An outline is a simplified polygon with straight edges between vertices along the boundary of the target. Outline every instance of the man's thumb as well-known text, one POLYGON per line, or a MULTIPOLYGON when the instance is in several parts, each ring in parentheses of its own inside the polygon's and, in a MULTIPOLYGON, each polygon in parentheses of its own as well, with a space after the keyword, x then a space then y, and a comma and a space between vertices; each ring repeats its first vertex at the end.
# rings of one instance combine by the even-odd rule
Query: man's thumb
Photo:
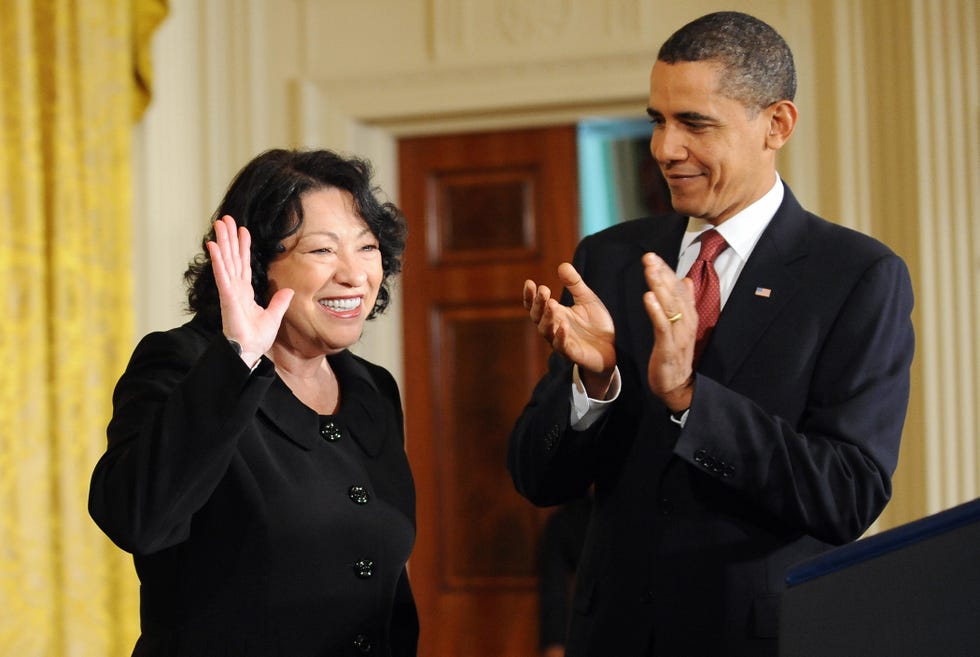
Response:
POLYGON ((565 287, 571 295, 576 304, 594 300, 596 297, 593 291, 586 285, 574 266, 566 262, 558 266, 558 274, 560 279, 565 287))

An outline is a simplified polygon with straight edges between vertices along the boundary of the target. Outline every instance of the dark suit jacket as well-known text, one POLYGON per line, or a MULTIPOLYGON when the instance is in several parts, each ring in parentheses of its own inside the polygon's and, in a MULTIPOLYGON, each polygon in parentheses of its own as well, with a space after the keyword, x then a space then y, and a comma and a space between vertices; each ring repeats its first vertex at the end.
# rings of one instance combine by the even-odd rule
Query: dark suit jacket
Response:
POLYGON ((563 646, 565 643, 570 613, 570 583, 576 572, 587 532, 592 505, 591 495, 571 500, 552 513, 547 519, 541 533, 537 555, 539 631, 539 649, 543 651, 550 646, 563 646))
POLYGON ((538 505, 552 505, 581 494, 595 482, 595 508, 578 575, 567 657, 711 655, 775 655, 779 596, 786 566, 861 535, 889 500, 909 394, 909 370, 913 352, 912 297, 909 275, 902 260, 879 242, 803 211, 787 187, 785 198, 738 278, 697 371, 692 405, 684 430, 670 420, 665 406, 647 389, 646 368, 653 341, 651 325, 641 302, 645 286, 640 258, 645 251, 654 251, 675 268, 687 219, 676 215, 621 224, 582 240, 573 262, 588 284, 605 302, 615 322, 617 358, 624 388, 601 421, 583 433, 569 429, 571 364, 554 355, 512 433, 507 463, 518 490, 538 505))
POLYGON ((108 430, 108 450, 95 468, 88 505, 93 519, 118 546, 132 553, 141 583, 141 636, 133 654, 143 656, 312 656, 359 655, 369 645, 371 655, 415 655, 418 621, 404 566, 414 543, 414 488, 403 446, 402 412, 396 384, 388 372, 345 351, 329 358, 340 382, 341 405, 335 416, 320 416, 296 399, 264 358, 251 374, 221 335, 196 318, 178 329, 147 335, 138 346, 112 397, 115 409, 108 430))

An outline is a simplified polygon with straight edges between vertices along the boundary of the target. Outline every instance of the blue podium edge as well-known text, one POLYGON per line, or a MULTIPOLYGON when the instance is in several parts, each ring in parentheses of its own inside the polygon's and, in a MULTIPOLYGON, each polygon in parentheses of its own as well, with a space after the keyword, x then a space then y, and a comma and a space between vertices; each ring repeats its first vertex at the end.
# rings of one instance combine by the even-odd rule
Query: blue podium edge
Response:
POLYGON ((928 538, 940 535, 974 522, 980 521, 980 498, 949 509, 831 550, 819 556, 791 567, 787 572, 785 580, 788 587, 792 587, 900 549, 928 538))

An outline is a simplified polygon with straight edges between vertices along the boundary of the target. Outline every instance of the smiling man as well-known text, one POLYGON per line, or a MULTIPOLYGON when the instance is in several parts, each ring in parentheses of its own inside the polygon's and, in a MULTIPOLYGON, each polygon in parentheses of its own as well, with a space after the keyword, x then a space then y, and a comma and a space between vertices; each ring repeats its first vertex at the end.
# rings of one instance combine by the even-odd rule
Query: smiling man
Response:
POLYGON ((567 656, 777 655, 778 601, 787 566, 861 536, 888 503, 909 396, 909 371, 914 348, 911 283, 905 263, 880 242, 805 212, 776 172, 777 155, 797 124, 795 67, 787 43, 767 24, 743 13, 719 12, 690 22, 664 42, 650 76, 651 151, 670 186, 673 214, 627 222, 583 239, 572 260, 557 269, 565 291, 560 303, 546 286, 525 282, 524 304, 540 335, 554 347, 549 367, 513 430, 507 462, 518 491, 538 505, 552 505, 577 497, 594 484, 593 518, 578 572, 567 656))

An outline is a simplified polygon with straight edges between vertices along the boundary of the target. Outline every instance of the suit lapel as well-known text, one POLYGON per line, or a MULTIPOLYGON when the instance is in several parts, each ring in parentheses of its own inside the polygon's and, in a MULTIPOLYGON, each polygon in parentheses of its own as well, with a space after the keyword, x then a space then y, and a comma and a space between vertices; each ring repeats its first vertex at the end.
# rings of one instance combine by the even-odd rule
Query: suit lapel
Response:
POLYGON ((757 342, 782 309, 797 292, 800 284, 799 267, 808 255, 805 214, 787 186, 783 203, 763 233, 742 271, 722 312, 698 369, 705 374, 723 383, 729 382, 749 355, 757 342))

